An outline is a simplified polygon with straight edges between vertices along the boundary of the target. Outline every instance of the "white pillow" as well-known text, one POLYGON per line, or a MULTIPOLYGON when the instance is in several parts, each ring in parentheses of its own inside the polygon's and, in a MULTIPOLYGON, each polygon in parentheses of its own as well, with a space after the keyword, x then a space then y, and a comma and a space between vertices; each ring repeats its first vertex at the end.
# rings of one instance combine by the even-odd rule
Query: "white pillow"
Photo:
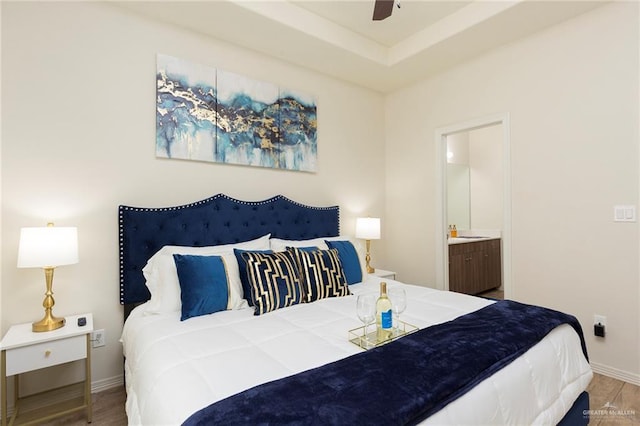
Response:
MULTIPOLYGON (((323 250, 327 250, 328 246, 326 245, 325 240, 330 238, 319 238, 304 240, 287 240, 275 238, 270 238, 270 248, 275 252, 285 251, 287 247, 317 247, 323 250)), ((346 237, 341 239, 347 239, 346 237)))
POLYGON ((358 239, 352 238, 348 236, 338 236, 336 237, 324 237, 305 240, 286 240, 275 238, 270 238, 270 249, 276 252, 286 250, 286 247, 317 247, 323 250, 327 250, 328 247, 324 240, 335 241, 350 241, 356 250, 362 272, 362 280, 365 281, 368 275, 366 268, 366 263, 365 259, 366 253, 366 248, 364 242, 358 239))
POLYGON ((240 309, 248 306, 244 296, 239 275, 237 260, 233 252, 234 247, 245 250, 268 250, 270 233, 257 239, 245 242, 224 245, 200 247, 176 246, 164 246, 149 259, 143 270, 147 286, 151 294, 151 299, 145 306, 145 312, 154 314, 177 311, 181 310, 180 288, 179 281, 173 255, 176 254, 197 255, 203 256, 210 255, 222 256, 226 264, 230 286, 227 309, 240 309))

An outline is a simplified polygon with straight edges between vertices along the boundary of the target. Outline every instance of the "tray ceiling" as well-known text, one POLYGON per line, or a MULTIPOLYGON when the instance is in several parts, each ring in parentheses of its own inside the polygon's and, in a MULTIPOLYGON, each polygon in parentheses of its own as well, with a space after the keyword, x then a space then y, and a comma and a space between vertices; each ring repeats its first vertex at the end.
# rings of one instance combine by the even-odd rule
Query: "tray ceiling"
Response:
POLYGON ((382 21, 372 21, 373 0, 344 0, 308 1, 264 0, 256 1, 240 0, 218 1, 149 1, 112 3, 143 15, 266 54, 300 66, 382 92, 389 92, 407 85, 483 54, 489 50, 511 42, 578 15, 608 2, 607 0, 593 1, 568 0, 470 1, 434 1, 402 0, 400 8, 395 7, 392 16, 382 21))

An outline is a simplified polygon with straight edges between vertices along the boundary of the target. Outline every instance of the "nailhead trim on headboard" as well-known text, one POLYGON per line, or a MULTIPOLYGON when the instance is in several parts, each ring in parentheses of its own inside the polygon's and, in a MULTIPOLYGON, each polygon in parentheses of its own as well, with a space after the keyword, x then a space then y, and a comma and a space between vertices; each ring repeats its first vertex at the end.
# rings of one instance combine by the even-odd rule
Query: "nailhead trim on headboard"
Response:
POLYGON ((253 239, 269 233, 276 238, 298 240, 339 235, 339 206, 321 207, 308 206, 291 200, 281 195, 262 201, 244 201, 235 199, 223 194, 218 194, 209 198, 185 205, 155 208, 119 206, 119 257, 120 279, 120 304, 140 303, 149 299, 150 295, 145 285, 142 270, 148 259, 164 245, 204 246, 234 243, 253 239))

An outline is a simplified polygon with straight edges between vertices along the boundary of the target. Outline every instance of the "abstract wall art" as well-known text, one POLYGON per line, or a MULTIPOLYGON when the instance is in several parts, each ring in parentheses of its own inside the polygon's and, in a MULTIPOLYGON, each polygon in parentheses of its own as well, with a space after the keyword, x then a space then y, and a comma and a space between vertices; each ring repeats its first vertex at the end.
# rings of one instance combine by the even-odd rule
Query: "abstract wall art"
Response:
POLYGON ((234 73, 188 62, 165 55, 158 55, 157 68, 156 153, 158 157, 286 169, 301 171, 315 171, 317 158, 317 111, 315 97, 300 92, 281 88, 273 84, 259 81, 234 73))

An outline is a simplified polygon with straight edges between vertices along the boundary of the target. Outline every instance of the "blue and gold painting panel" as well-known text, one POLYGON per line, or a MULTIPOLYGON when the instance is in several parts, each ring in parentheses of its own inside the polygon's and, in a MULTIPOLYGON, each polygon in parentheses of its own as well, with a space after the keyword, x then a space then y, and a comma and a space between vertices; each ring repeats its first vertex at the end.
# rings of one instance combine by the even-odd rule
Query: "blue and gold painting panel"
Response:
POLYGON ((216 105, 216 69, 178 59, 170 56, 158 55, 157 59, 156 118, 156 156, 161 157, 205 161, 216 161, 214 156, 217 128, 216 105))
POLYGON ((279 133, 278 122, 279 112, 278 95, 279 91, 276 85, 251 79, 241 75, 218 69, 218 95, 217 112, 219 119, 217 138, 218 148, 218 161, 230 163, 275 168, 281 168, 279 157, 279 133))
POLYGON ((314 97, 305 93, 281 88, 279 96, 279 110, 280 114, 278 126, 280 130, 281 160, 284 168, 293 170, 310 171, 316 171, 317 151, 317 112, 316 101, 314 97))

